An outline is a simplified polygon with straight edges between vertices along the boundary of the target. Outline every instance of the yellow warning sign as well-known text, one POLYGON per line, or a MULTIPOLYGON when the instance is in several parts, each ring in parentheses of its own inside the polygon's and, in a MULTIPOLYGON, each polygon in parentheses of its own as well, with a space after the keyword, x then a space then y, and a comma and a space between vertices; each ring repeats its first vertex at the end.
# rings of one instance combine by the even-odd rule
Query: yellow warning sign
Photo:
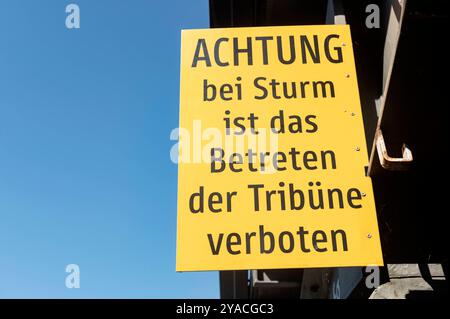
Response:
POLYGON ((174 147, 178 164, 178 194, 177 271, 362 266, 383 264, 371 180, 365 174, 368 158, 349 26, 339 25, 301 26, 192 30, 182 30, 180 97, 180 126, 177 132, 178 143, 174 147))

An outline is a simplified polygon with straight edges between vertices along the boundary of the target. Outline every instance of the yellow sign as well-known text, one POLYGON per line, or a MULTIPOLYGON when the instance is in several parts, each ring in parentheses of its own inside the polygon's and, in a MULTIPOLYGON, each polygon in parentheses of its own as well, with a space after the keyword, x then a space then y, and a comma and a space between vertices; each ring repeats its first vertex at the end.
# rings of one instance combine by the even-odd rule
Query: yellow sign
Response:
POLYGON ((325 25, 321 26, 303 26, 186 30, 182 31, 180 98, 180 127, 177 135, 178 183, 177 271, 362 266, 383 264, 371 179, 364 175, 368 160, 349 25, 325 25))

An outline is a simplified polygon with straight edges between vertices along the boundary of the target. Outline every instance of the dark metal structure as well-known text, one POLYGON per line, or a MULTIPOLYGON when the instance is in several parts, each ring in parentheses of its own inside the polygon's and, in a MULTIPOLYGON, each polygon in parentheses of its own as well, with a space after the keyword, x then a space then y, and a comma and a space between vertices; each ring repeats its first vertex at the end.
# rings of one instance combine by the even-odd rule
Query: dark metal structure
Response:
MULTIPOLYGON (((445 166, 448 155, 448 144, 446 128, 448 68, 446 27, 448 23, 448 1, 392 0, 222 0, 210 0, 210 27, 335 24, 340 23, 349 24, 351 28, 358 80, 370 161, 367 173, 372 177, 385 264, 419 264, 423 277, 434 290, 423 292, 410 292, 408 297, 437 296, 441 293, 448 293, 446 281, 434 282, 423 265, 431 263, 441 263, 447 278, 448 268, 445 216, 447 210, 448 171, 445 166), (380 10, 380 28, 368 28, 366 23, 368 4, 375 4, 380 10)), ((221 297, 226 298, 263 298, 267 297, 330 298, 367 297, 372 291, 364 286, 364 270, 358 267, 342 268, 232 271, 220 272, 221 297)), ((382 271, 384 281, 390 280, 385 267, 382 271)))

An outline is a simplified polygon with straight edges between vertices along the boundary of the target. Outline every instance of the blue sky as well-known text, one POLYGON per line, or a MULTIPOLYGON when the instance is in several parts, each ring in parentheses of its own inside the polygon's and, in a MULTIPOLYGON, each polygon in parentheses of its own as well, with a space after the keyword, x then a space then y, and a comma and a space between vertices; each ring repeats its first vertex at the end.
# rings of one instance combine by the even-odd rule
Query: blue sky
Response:
POLYGON ((169 151, 174 142, 169 139, 170 131, 178 125, 179 57, 181 28, 208 28, 208 1, 92 0, 63 1, 59 0, 0 0, 0 297, 55 298, 101 297, 122 298, 215 298, 219 296, 218 272, 175 273, 177 166, 170 161, 169 151), (65 6, 71 2, 79 5, 81 12, 81 28, 70 30, 65 27, 65 6), (65 288, 65 266, 72 263, 79 264, 81 272, 81 289, 65 288))

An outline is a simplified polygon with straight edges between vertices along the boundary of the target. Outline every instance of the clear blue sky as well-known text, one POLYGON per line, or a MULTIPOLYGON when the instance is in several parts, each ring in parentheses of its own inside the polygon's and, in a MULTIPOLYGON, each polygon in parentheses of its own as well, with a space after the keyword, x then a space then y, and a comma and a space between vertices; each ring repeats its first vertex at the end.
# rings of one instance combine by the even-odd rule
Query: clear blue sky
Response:
POLYGON ((0 297, 110 297, 114 298, 195 297, 215 298, 219 296, 218 272, 188 273, 175 273, 177 166, 170 161, 169 151, 174 142, 169 139, 170 131, 178 125, 180 29, 208 28, 208 1, 94 0, 0 0, 0 297), (71 31, 65 27, 65 6, 72 2, 78 4, 81 11, 81 29, 71 31), (72 262, 81 267, 81 289, 65 288, 65 266, 72 262))

